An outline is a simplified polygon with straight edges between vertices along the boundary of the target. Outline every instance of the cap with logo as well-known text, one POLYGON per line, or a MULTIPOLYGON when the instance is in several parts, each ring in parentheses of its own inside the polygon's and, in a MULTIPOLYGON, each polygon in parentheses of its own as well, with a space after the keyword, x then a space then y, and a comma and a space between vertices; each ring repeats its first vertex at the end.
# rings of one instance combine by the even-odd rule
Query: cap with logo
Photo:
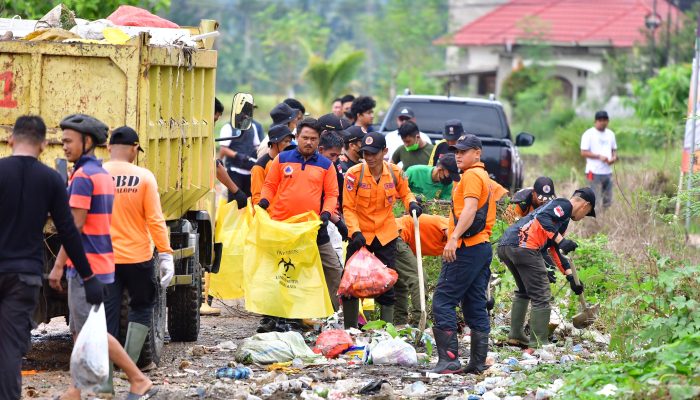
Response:
POLYGON ((294 119, 295 119, 297 115, 297 111, 292 108, 286 103, 280 103, 273 108, 270 112, 270 115, 273 121, 273 125, 284 124, 288 123, 294 119))
POLYGON ((112 131, 109 142, 110 145, 134 145, 138 146, 138 150, 142 152, 144 151, 139 144, 139 139, 138 135, 136 131, 130 127, 126 126, 122 126, 117 128, 112 131))
POLYGON ((330 113, 319 117, 318 122, 321 126, 322 130, 331 131, 342 131, 349 127, 348 121, 340 118, 334 114, 330 113))
POLYGON ((402 107, 399 112, 399 113, 396 118, 405 119, 410 119, 415 118, 415 116, 414 112, 411 108, 407 107, 402 107))
POLYGON ((589 187, 585 187, 576 190, 573 195, 573 197, 579 197, 591 204, 591 211, 586 216, 596 217, 595 208, 596 201, 596 197, 594 191, 589 187))
POLYGON ((457 119, 452 119, 445 122, 445 125, 443 135, 444 140, 458 140, 464 133, 464 129, 461 121, 457 119))
POLYGON ((460 182, 460 171, 458 167, 457 168, 456 158, 454 153, 446 153, 441 156, 438 161, 437 165, 442 167, 448 171, 451 179, 455 182, 460 182))
POLYGON ((290 136, 294 139, 294 135, 293 133, 286 124, 281 124, 277 125, 273 125, 268 131, 269 143, 273 144, 281 142, 285 137, 290 136))
POLYGON ((456 144, 449 147, 449 150, 454 151, 459 150, 482 149, 482 143, 479 138, 472 134, 465 134, 458 139, 456 144))
POLYGON ((595 114, 595 120, 599 120, 603 119, 608 120, 609 118, 608 113, 604 110, 600 110, 602 111, 597 111, 595 114))
POLYGON ((536 179, 533 186, 533 190, 537 196, 538 200, 545 202, 553 199, 556 197, 553 182, 551 178, 542 176, 536 179))
POLYGON ((360 149, 361 152, 368 152, 372 154, 375 154, 385 149, 386 147, 386 142, 383 134, 376 132, 371 132, 366 135, 363 139, 361 148, 360 149))
POLYGON ((351 143, 355 141, 361 141, 365 137, 365 133, 360 126, 354 125, 347 128, 344 132, 344 143, 347 144, 351 143))

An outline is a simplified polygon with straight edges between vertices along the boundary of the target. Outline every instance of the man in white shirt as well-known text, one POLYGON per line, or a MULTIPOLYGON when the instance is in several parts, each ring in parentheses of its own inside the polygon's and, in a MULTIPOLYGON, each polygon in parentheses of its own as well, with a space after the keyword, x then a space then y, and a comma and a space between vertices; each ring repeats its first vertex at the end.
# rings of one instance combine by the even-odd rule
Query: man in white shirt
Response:
MULTIPOLYGON (((405 145, 398 132, 398 127, 401 127, 405 122, 409 121, 416 123, 415 115, 412 109, 408 107, 401 108, 397 117, 397 130, 386 132, 385 139, 388 150, 387 154, 385 156, 385 161, 389 161, 389 160, 398 147, 405 145)), ((431 140, 426 134, 421 132, 420 137, 425 144, 432 144, 431 140)))
POLYGON ((608 129, 609 118, 606 111, 598 111, 595 115, 595 122, 594 127, 590 128, 583 133, 580 149, 582 157, 586 158, 586 170, 587 178, 591 183, 596 195, 596 199, 602 199, 602 205, 605 210, 611 205, 612 199, 612 166, 617 160, 617 146, 614 132, 608 129))

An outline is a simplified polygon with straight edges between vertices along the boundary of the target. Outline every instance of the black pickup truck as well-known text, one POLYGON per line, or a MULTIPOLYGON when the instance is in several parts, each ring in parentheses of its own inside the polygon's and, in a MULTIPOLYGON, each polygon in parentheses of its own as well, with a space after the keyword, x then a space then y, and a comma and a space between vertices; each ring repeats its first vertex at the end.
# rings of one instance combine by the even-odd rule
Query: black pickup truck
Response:
POLYGON ((533 135, 523 132, 518 134, 514 145, 506 116, 501 103, 497 101, 471 98, 422 95, 402 95, 395 98, 382 123, 379 131, 385 133, 398 129, 397 124, 397 116, 401 109, 408 107, 412 109, 416 117, 416 122, 421 132, 426 133, 434 142, 441 140, 445 122, 450 119, 460 119, 466 132, 479 136, 483 144, 482 159, 491 178, 513 193, 523 186, 523 163, 516 146, 529 146, 533 144, 535 139, 533 135))

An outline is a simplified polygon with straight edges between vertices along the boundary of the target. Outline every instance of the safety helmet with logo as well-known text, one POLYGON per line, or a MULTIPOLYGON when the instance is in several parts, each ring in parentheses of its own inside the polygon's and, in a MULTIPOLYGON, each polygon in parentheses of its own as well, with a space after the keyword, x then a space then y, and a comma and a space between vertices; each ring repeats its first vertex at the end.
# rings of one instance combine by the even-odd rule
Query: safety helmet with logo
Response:
POLYGON ((109 127, 97 118, 84 114, 77 113, 66 116, 59 124, 61 129, 70 129, 78 132, 83 135, 83 154, 91 150, 96 146, 103 145, 107 142, 109 127), (91 136, 94 142, 92 148, 86 150, 84 136, 87 135, 91 136))

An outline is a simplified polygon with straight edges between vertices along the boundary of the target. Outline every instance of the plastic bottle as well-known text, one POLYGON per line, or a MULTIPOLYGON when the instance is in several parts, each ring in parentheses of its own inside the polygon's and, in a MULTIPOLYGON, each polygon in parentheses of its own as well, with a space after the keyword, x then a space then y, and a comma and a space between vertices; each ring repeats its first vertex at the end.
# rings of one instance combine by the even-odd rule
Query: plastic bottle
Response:
POLYGON ((219 379, 224 378, 237 379, 248 379, 252 374, 252 370, 247 367, 239 367, 235 368, 229 367, 225 367, 223 368, 219 368, 216 372, 216 377, 219 379))

